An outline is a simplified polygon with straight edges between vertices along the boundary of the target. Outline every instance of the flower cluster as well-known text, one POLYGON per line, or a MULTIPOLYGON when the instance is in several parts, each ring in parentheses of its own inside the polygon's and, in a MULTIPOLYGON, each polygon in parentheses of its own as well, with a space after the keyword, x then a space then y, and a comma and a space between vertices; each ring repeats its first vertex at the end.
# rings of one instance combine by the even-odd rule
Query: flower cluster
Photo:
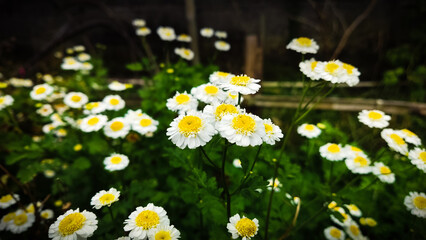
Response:
POLYGON ((90 55, 84 52, 86 47, 82 46, 76 46, 68 49, 67 48, 66 53, 70 55, 63 58, 61 68, 64 70, 73 70, 77 71, 80 70, 84 71, 88 71, 93 69, 93 65, 88 61, 92 58, 91 57, 90 55))

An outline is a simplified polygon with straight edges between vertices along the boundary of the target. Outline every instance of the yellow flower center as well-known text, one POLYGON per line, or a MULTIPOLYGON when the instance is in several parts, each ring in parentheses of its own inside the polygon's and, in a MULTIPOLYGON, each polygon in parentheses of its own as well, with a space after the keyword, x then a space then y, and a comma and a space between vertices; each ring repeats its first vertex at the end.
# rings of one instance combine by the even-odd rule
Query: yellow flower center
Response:
POLYGON ((255 130, 256 126, 256 122, 255 121, 252 117, 245 115, 239 115, 235 117, 234 117, 232 121, 232 126, 236 131, 238 134, 249 135, 247 134, 252 134, 255 130))
POLYGON ((99 198, 100 203, 104 205, 109 204, 115 200, 115 196, 114 195, 110 193, 107 193, 103 195, 99 198))
POLYGON ((351 225, 349 228, 353 235, 357 236, 361 233, 360 232, 359 228, 355 225, 351 225))
POLYGON ((368 226, 373 227, 377 225, 377 223, 374 219, 370 218, 366 218, 365 221, 365 222, 368 226))
POLYGON ((11 212, 11 213, 6 214, 3 219, 3 222, 8 222, 14 219, 16 215, 15 212, 11 212))
POLYGON ((340 147, 336 144, 330 144, 327 149, 328 151, 332 153, 336 153, 340 152, 340 147))
POLYGON ((380 166, 380 173, 384 175, 387 175, 391 173, 391 172, 390 168, 386 166, 382 166, 381 168, 380 166))
POLYGON ((46 88, 44 87, 38 87, 35 91, 35 92, 37 95, 42 94, 46 91, 46 88))
POLYGON ((268 124, 264 124, 265 128, 265 132, 268 133, 272 133, 273 129, 272 125, 268 124))
POLYGON ((339 68, 339 65, 333 62, 328 62, 330 63, 327 63, 325 67, 325 71, 332 74, 339 68))
POLYGON ((22 214, 15 216, 14 220, 14 224, 18 226, 20 226, 26 223, 28 219, 28 218, 27 214, 23 213, 22 214))
POLYGON ((150 210, 145 210, 138 214, 138 215, 135 220, 136 224, 138 227, 142 227, 143 230, 148 230, 155 227, 160 223, 160 219, 159 215, 155 212, 150 210))
POLYGON ((362 152, 362 150, 361 149, 357 147, 351 146, 351 150, 355 152, 362 152))
POLYGON ((111 158, 110 161, 112 164, 117 164, 121 163, 122 159, 122 158, 118 156, 115 156, 111 158))
POLYGON ((49 213, 47 212, 42 212, 40 216, 44 219, 46 219, 50 217, 49 213))
POLYGON ((28 206, 25 211, 28 213, 34 213, 35 211, 34 205, 32 204, 28 206))
POLYGON ((382 114, 377 112, 372 111, 368 113, 368 116, 370 119, 377 120, 381 119, 383 117, 382 114))
POLYGON ((180 133, 186 137, 196 134, 200 131, 202 126, 202 119, 196 116, 186 116, 179 122, 178 126, 180 133))
POLYGON ((4 104, 2 103, 6 100, 5 99, 4 97, 0 97, 0 104, 4 104))
POLYGON ((226 77, 230 74, 229 73, 223 72, 219 72, 216 74, 220 77, 226 77))
POLYGON ((184 94, 181 94, 179 95, 175 98, 177 103, 180 104, 184 104, 190 101, 190 97, 188 95, 184 94))
POLYGON ((75 95, 71 97, 71 101, 76 102, 80 102, 81 101, 81 97, 77 95, 75 95))
POLYGON ((238 109, 233 105, 229 104, 221 104, 216 108, 215 113, 214 113, 217 120, 221 120, 221 119, 224 115, 229 114, 238 113, 238 109))
POLYGON ((82 214, 78 212, 76 212, 68 215, 63 219, 60 221, 58 229, 62 236, 67 236, 72 234, 82 228, 86 219, 86 217, 82 214))
POLYGON ((207 94, 213 95, 217 93, 218 91, 218 87, 214 86, 206 86, 204 89, 207 94))
POLYGON ((7 194, 9 195, 6 195, 0 198, 0 202, 5 203, 11 201, 13 198, 11 194, 7 194))
POLYGON ((191 53, 189 50, 185 49, 184 48, 183 53, 184 55, 189 56, 191 53))
POLYGON ((421 196, 418 196, 413 199, 413 203, 415 206, 417 208, 422 210, 426 208, 426 198, 421 196))
POLYGON ((400 145, 404 145, 405 143, 405 141, 398 135, 394 133, 390 135, 390 137, 396 144, 400 145))
POLYGON ((147 127, 151 125, 152 124, 152 120, 150 119, 141 119, 140 122, 140 126, 145 127, 147 127))
POLYGON ((419 154, 419 158, 425 163, 426 163, 426 152, 424 151, 419 154))
POLYGON ((353 69, 354 71, 355 67, 349 64, 343 63, 343 66, 342 66, 346 71, 347 69, 347 73, 350 75, 353 74, 353 69))
POLYGON ((115 106, 116 105, 117 105, 121 102, 117 99, 113 98, 114 99, 110 99, 110 104, 115 106))
POLYGON ((416 134, 407 129, 402 129, 401 131, 405 133, 406 135, 407 133, 407 136, 411 137, 416 136, 416 134))
POLYGON ((363 167, 368 165, 368 162, 364 157, 358 156, 354 159, 354 162, 359 164, 359 165, 363 167))
POLYGON ((232 85, 241 86, 247 86, 250 80, 250 77, 246 76, 236 76, 232 77, 232 78, 230 82, 232 85))
POLYGON ((124 124, 122 122, 116 121, 114 122, 110 125, 111 130, 116 131, 117 131, 121 130, 124 126, 124 124))
POLYGON ((352 204, 350 204, 349 206, 348 204, 348 209, 352 211, 359 211, 359 208, 356 206, 352 204))
POLYGON ((138 29, 141 31, 145 31, 149 28, 145 27, 142 27, 138 29))
POLYGON ((87 123, 88 123, 88 125, 92 126, 96 125, 99 121, 99 118, 98 117, 94 117, 90 119, 89 119, 87 123))
POLYGON ((155 240, 170 240, 172 239, 170 233, 170 232, 162 230, 158 232, 155 235, 155 240))
POLYGON ((305 125, 305 130, 309 131, 313 131, 314 129, 314 125, 310 124, 306 124, 308 125, 305 125))
POLYGON ((332 202, 328 204, 328 208, 331 209, 335 208, 337 205, 337 203, 333 201, 334 202, 332 202))
POLYGON ((305 47, 308 47, 312 44, 312 40, 308 38, 304 37, 299 37, 301 38, 297 38, 296 41, 301 45, 305 47))
POLYGON ((219 44, 221 47, 226 47, 227 45, 227 43, 223 41, 220 41, 219 44))
POLYGON ((340 238, 341 234, 341 231, 336 228, 331 228, 329 234, 330 232, 330 235, 334 238, 338 238, 336 239, 340 238))
POLYGON ((83 146, 80 144, 76 144, 74 147, 74 151, 80 151, 81 150, 83 146))
POLYGON ((313 71, 317 65, 318 62, 317 61, 313 61, 312 63, 311 61, 311 70, 313 71))
POLYGON ((247 218, 243 218, 239 220, 235 226, 240 236, 245 237, 253 237, 257 230, 257 227, 255 223, 251 220, 247 218))

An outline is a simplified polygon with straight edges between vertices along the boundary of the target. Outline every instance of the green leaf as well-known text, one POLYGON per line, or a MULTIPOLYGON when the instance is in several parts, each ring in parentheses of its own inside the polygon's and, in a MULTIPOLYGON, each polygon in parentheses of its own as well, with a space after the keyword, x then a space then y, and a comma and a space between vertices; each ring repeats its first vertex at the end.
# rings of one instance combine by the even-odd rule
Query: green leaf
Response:
POLYGON ((83 170, 88 169, 91 165, 90 160, 84 157, 80 157, 76 159, 73 164, 73 167, 76 168, 83 170))

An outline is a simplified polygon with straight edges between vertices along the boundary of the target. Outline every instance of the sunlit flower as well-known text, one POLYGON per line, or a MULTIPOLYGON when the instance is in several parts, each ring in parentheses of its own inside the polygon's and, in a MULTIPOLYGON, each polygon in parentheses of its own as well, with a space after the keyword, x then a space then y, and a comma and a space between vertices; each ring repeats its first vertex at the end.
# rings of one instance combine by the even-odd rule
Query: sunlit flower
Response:
POLYGON ((391 149, 405 156, 406 155, 408 154, 408 146, 404 139, 403 140, 403 136, 400 131, 396 131, 392 129, 383 129, 381 133, 381 137, 386 141, 390 149, 391 149))
POLYGON ((70 209, 62 215, 58 217, 56 221, 49 227, 49 238, 56 240, 69 240, 86 239, 92 236, 94 232, 98 227, 98 221, 95 214, 91 212, 85 210, 80 212, 78 208, 75 210, 70 209))
POLYGON ((324 233, 325 237, 329 240, 344 240, 345 238, 345 233, 341 230, 333 226, 331 226, 324 229, 324 233))
POLYGON ((218 87, 212 84, 208 83, 207 84, 203 84, 197 87, 192 88, 191 90, 191 94, 196 98, 201 101, 205 103, 222 102, 227 98, 226 93, 218 87))
POLYGON ((63 59, 63 63, 61 64, 61 68, 65 70, 77 70, 81 69, 82 65, 82 63, 78 61, 73 57, 72 57, 68 56, 70 57, 66 57, 63 59))
POLYGON ((366 155, 365 154, 363 150, 355 146, 349 145, 345 145, 344 150, 346 152, 347 156, 347 158, 353 158, 361 154, 362 154, 366 155))
POLYGON ((413 144, 416 146, 420 146, 421 144, 421 140, 416 134, 411 131, 407 129, 401 129, 403 130, 399 130, 399 131, 403 137, 406 142, 413 144))
MULTIPOLYGON (((53 109, 51 105, 49 104, 44 104, 43 106, 38 109, 37 110, 36 112, 40 115, 46 117, 53 113, 53 109)), ((1 98, 0 101, 1 103, 1 98)))
POLYGON ((15 217, 16 215, 17 214, 13 211, 14 212, 10 212, 2 217, 0 221, 0 231, 2 231, 6 230, 15 217))
POLYGON ((77 52, 81 52, 85 51, 85 47, 82 45, 77 45, 73 47, 73 50, 77 52))
POLYGON ((262 119, 252 114, 246 113, 240 113, 238 114, 232 114, 223 116, 221 121, 217 124, 217 128, 222 137, 226 138, 230 143, 235 143, 236 145, 245 147, 250 146, 255 146, 263 144, 263 139, 265 135, 265 127, 262 119))
POLYGON ((90 102, 84 105, 84 111, 82 111, 86 114, 97 114, 105 111, 106 109, 106 105, 102 102, 90 102))
POLYGON ((43 125, 42 130, 45 134, 48 134, 49 133, 57 127, 55 124, 51 123, 43 125))
POLYGON ((350 86, 354 86, 358 84, 360 80, 359 79, 360 73, 358 69, 351 65, 346 63, 342 62, 342 67, 346 70, 346 74, 342 77, 346 80, 343 81, 350 86))
POLYGON ((342 207, 336 207, 338 206, 331 208, 331 210, 339 213, 342 217, 342 219, 339 219, 333 215, 330 215, 330 219, 335 223, 340 226, 345 226, 349 225, 352 221, 352 219, 345 211, 342 207))
POLYGON ((58 137, 65 137, 67 134, 68 133, 66 129, 62 128, 57 129, 55 132, 54 130, 54 134, 58 137))
POLYGON ((383 128, 388 126, 391 118, 389 115, 385 115, 385 113, 379 110, 370 110, 372 111, 367 110, 363 110, 358 114, 358 118, 361 123, 363 123, 371 128, 383 128))
POLYGON ((147 27, 139 27, 138 29, 137 27, 136 34, 136 35, 141 36, 146 36, 150 34, 151 34, 151 30, 147 27))
POLYGON ((370 165, 371 162, 367 156, 367 155, 362 152, 358 154, 348 154, 348 156, 345 161, 345 163, 349 170, 354 173, 362 174, 366 174, 370 173, 372 169, 370 165))
POLYGON ((9 82, 12 86, 17 87, 31 87, 33 86, 33 82, 29 79, 14 78, 10 78, 12 79, 9 79, 9 82))
POLYGON ((426 194, 422 192, 411 192, 406 196, 404 200, 404 203, 407 208, 407 210, 411 212, 411 214, 412 214, 421 218, 426 218, 426 194))
POLYGON ((89 54, 85 53, 80 53, 77 55, 77 59, 81 62, 85 62, 91 59, 91 56, 89 54))
POLYGON ((83 148, 82 144, 76 144, 75 146, 74 144, 73 150, 77 152, 79 151, 83 148))
POLYGON ((421 170, 426 173, 426 150, 421 148, 417 148, 417 147, 415 148, 409 152, 408 156, 411 161, 411 163, 421 170))
POLYGON ((175 40, 176 37, 174 29, 170 27, 164 27, 160 26, 157 30, 157 33, 162 40, 167 41, 171 41, 175 40))
POLYGON ((279 178, 275 178, 275 179, 274 183, 272 178, 268 180, 267 190, 268 188, 268 190, 272 190, 272 188, 275 192, 279 192, 281 187, 282 187, 282 185, 278 179, 279 178))
POLYGON ((244 95, 249 94, 255 94, 260 88, 260 84, 257 84, 261 81, 259 79, 255 79, 247 76, 248 75, 240 75, 236 76, 229 76, 229 80, 221 84, 220 87, 231 92, 237 92, 244 95))
POLYGON ((227 92, 225 93, 227 93, 227 97, 224 102, 224 103, 228 104, 237 105, 238 103, 239 100, 241 105, 242 101, 243 103, 244 97, 238 95, 238 93, 233 92, 229 91, 227 92))
POLYGON ((304 37, 301 37, 294 39, 285 47, 288 49, 295 50, 293 51, 299 52, 303 54, 309 53, 314 54, 318 52, 319 47, 315 40, 313 39, 308 38, 304 37))
POLYGON ((88 102, 88 97, 84 93, 78 92, 69 92, 64 98, 64 100, 63 100, 66 105, 72 108, 80 108, 85 104, 88 102))
POLYGON ((53 106, 55 110, 56 110, 58 114, 62 114, 70 108, 65 104, 63 103, 57 103, 59 104, 54 104, 53 106))
POLYGON ((180 34, 179 36, 178 34, 177 41, 184 42, 191 42, 192 39, 190 38, 192 37, 186 34, 180 34))
POLYGON ((60 126, 65 125, 65 123, 62 119, 60 115, 57 113, 52 114, 50 117, 49 117, 52 122, 53 125, 56 126, 60 126))
POLYGON ((227 32, 223 31, 215 31, 215 36, 218 38, 227 38, 227 32))
POLYGON ((201 36, 208 38, 212 37, 214 33, 214 30, 211 28, 202 28, 200 31, 201 36))
POLYGON ((12 105, 14 101, 13 97, 12 97, 9 95, 3 95, 5 96, 0 96, 0 110, 1 110, 6 107, 12 105))
POLYGON ((79 69, 82 70, 91 70, 93 69, 93 65, 91 63, 87 62, 83 62, 80 67, 79 69))
POLYGON ((125 101, 118 95, 107 95, 109 96, 105 96, 102 102, 104 103, 107 110, 112 110, 117 111, 124 108, 125 106, 125 101))
POLYGON ((146 207, 137 207, 136 210, 131 213, 124 223, 125 224, 124 229, 126 231, 130 231, 129 236, 134 239, 144 240, 148 238, 148 235, 152 235, 157 227, 164 225, 167 226, 170 224, 170 221, 165 210, 161 207, 156 206, 150 202, 146 207))
POLYGON ((242 168, 242 164, 240 159, 234 159, 233 162, 233 166, 237 168, 242 168))
POLYGON ((191 49, 183 48, 175 48, 174 50, 175 54, 179 55, 181 57, 186 60, 192 60, 194 58, 194 54, 192 50, 191 49))
POLYGON ((95 209, 99 209, 103 207, 103 206, 107 206, 110 207, 112 203, 113 203, 119 200, 120 192, 121 191, 118 191, 114 188, 110 188, 108 191, 102 190, 94 195, 91 199, 91 203, 90 203, 95 209))
POLYGON ((209 80, 212 84, 219 85, 224 84, 222 83, 228 82, 230 78, 234 77, 235 75, 226 72, 216 71, 209 75, 209 80))
POLYGON ((121 236, 123 237, 120 237, 114 240, 131 240, 131 238, 126 236, 121 236))
POLYGON ((348 209, 350 214, 353 216, 358 217, 362 216, 362 212, 361 211, 356 205, 352 204, 345 204, 346 208, 348 209))
POLYGON ((122 91, 126 89, 126 85, 122 83, 117 81, 112 81, 114 82, 111 82, 108 86, 109 89, 113 91, 122 91))
POLYGON ((3 209, 7 208, 12 205, 16 203, 16 200, 19 200, 19 195, 17 194, 13 194, 13 196, 10 194, 9 194, 2 196, 0 199, 0 208, 3 209))
POLYGON ((105 168, 106 170, 113 171, 121 170, 127 167, 129 163, 129 159, 126 155, 114 153, 109 156, 110 157, 105 158, 103 164, 104 162, 105 168))
POLYGON ((98 131, 105 126, 105 125, 108 120, 107 116, 103 115, 90 115, 82 119, 80 126, 79 124, 80 129, 84 132, 91 132, 98 131))
POLYGON ((44 209, 46 210, 42 210, 40 213, 40 217, 43 219, 48 220, 53 218, 54 217, 54 213, 53 210, 49 209, 44 209))
POLYGON ((143 19, 135 19, 132 21, 132 25, 136 27, 144 27, 146 25, 146 21, 143 19))
POLYGON ((176 240, 180 238, 180 233, 172 224, 171 226, 169 225, 161 224, 156 227, 156 228, 151 231, 150 231, 148 236, 150 240, 176 240))
POLYGON ((365 239, 365 238, 362 233, 358 225, 355 221, 350 221, 350 222, 346 227, 345 225, 345 230, 346 232, 352 239, 357 240, 365 239))
POLYGON ((372 169, 373 174, 377 176, 381 182, 388 183, 390 184, 395 182, 395 175, 388 166, 385 165, 381 162, 376 162, 375 161, 374 166, 372 169))
POLYGON ((222 51, 228 51, 230 50, 231 46, 230 44, 224 41, 220 40, 219 41, 215 41, 214 45, 217 50, 222 51))
POLYGON ((220 122, 225 115, 233 114, 237 114, 241 112, 239 106, 236 106, 232 104, 220 103, 216 102, 210 105, 206 105, 203 111, 203 112, 208 120, 216 125, 220 122))
POLYGON ((330 143, 328 143, 320 147, 319 152, 320 150, 320 155, 328 160, 333 161, 339 161, 344 159, 346 155, 344 150, 340 144, 330 143))
POLYGON ((360 224, 363 225, 367 225, 371 227, 373 227, 377 226, 377 221, 370 217, 364 218, 363 217, 359 219, 360 224))
POLYGON ((43 173, 46 178, 53 178, 56 174, 56 172, 52 170, 48 169, 43 172, 43 173))
POLYGON ((53 87, 47 84, 41 84, 39 85, 35 85, 30 93, 30 97, 35 100, 41 100, 46 99, 46 97, 53 93, 53 87))
POLYGON ((181 115, 174 119, 167 130, 167 135, 172 142, 177 146, 182 149, 187 148, 193 149, 204 145, 211 140, 216 131, 211 123, 208 121, 203 113, 193 111, 188 113, 185 115, 181 115))
POLYGON ((132 122, 131 122, 133 130, 143 135, 151 132, 152 133, 156 131, 158 126, 159 122, 155 120, 146 114, 143 114, 140 116, 132 122))
POLYGON ((280 140, 283 136, 281 129, 276 125, 272 123, 273 122, 269 119, 264 119, 263 122, 265 129, 265 133, 267 133, 263 136, 263 140, 268 144, 273 145, 280 140))
POLYGON ((35 221, 35 217, 33 213, 28 213, 20 209, 15 212, 15 216, 12 221, 11 220, 8 224, 8 230, 15 234, 18 234, 23 232, 27 230, 32 226, 35 221))
POLYGON ((320 79, 320 75, 316 72, 314 70, 319 62, 312 58, 310 60, 306 60, 302 62, 299 63, 299 67, 301 72, 313 80, 318 80, 320 79))
POLYGON ((241 219, 239 214, 235 214, 234 216, 230 217, 229 222, 227 225, 228 232, 232 234, 232 239, 235 239, 242 236, 242 240, 246 240, 250 239, 256 235, 258 231, 259 227, 259 223, 257 219, 255 218, 252 220, 244 216, 241 219))
POLYGON ((316 126, 312 124, 310 124, 304 123, 297 128, 297 132, 301 135, 309 139, 318 137, 321 133, 321 130, 316 126))
POLYGON ((122 117, 118 117, 113 119, 106 123, 104 127, 104 134, 109 137, 116 139, 117 138, 123 138, 129 133, 130 129, 130 125, 126 119, 122 117))
POLYGON ((196 110, 196 109, 198 105, 198 101, 190 94, 189 95, 186 91, 183 93, 176 92, 176 93, 173 98, 169 98, 166 105, 168 109, 175 112, 179 112, 179 114, 183 114, 184 113, 192 110, 196 110))
POLYGON ((124 117, 127 121, 131 123, 140 119, 143 115, 142 110, 140 109, 135 110, 129 109, 128 110, 124 117))
POLYGON ((314 72, 323 79, 332 83, 344 83, 346 80, 345 75, 346 77, 346 71, 343 67, 341 62, 337 60, 334 61, 318 62, 316 68, 315 66, 314 72))

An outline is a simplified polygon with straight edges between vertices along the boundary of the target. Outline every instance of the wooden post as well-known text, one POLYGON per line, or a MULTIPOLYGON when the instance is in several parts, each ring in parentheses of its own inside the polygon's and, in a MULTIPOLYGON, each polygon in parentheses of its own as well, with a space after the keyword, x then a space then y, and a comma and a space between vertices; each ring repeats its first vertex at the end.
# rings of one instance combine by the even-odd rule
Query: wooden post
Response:
POLYGON ((190 45, 191 49, 194 53, 194 57, 193 62, 195 64, 199 64, 200 62, 199 52, 198 43, 198 34, 196 22, 195 8, 195 4, 194 0, 185 0, 186 13, 186 17, 188 22, 189 35, 191 36, 192 40, 190 45))
POLYGON ((263 70, 263 50, 261 46, 259 46, 258 36, 256 35, 247 35, 245 41, 245 65, 244 70, 247 75, 254 78, 262 78, 263 70))

